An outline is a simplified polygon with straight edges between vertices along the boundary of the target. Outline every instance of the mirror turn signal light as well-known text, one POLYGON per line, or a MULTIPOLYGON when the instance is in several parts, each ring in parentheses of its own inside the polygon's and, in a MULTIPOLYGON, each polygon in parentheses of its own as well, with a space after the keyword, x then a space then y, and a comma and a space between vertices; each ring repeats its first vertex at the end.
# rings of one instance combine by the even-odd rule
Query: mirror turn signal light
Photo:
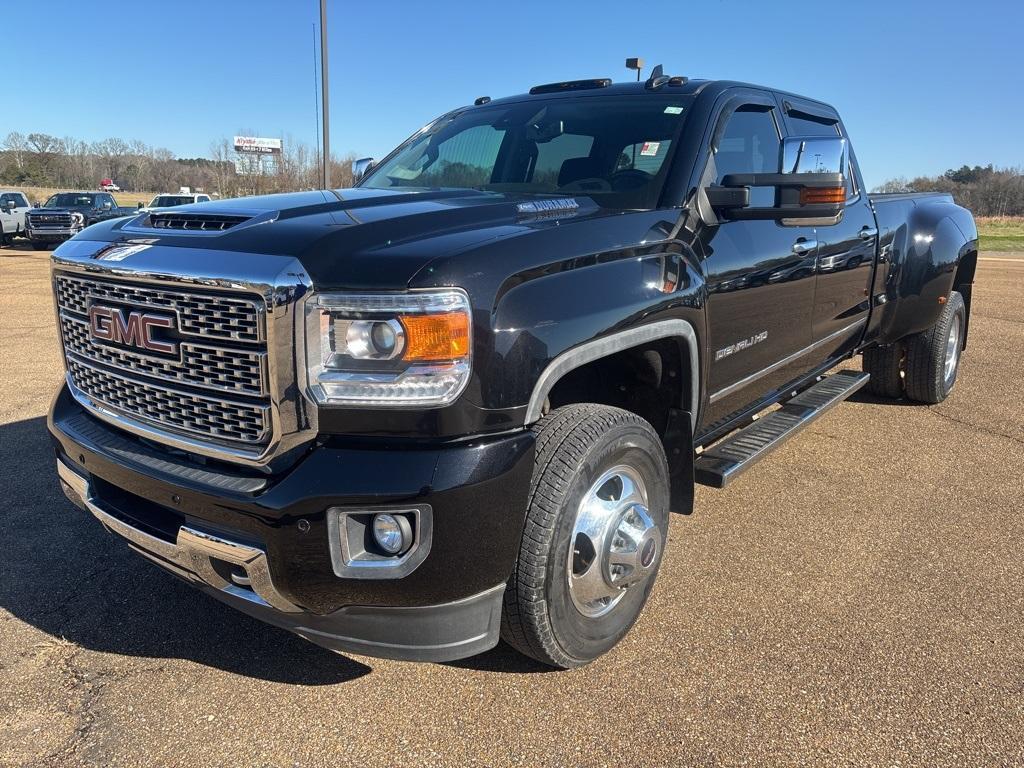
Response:
POLYGON ((800 205, 827 204, 841 204, 845 202, 846 196, 845 187, 803 187, 800 193, 800 205))
POLYGON ((403 359, 409 361, 431 361, 450 360, 466 357, 469 353, 469 315, 462 312, 453 312, 444 314, 424 315, 403 315, 398 318, 405 330, 405 349, 403 359))

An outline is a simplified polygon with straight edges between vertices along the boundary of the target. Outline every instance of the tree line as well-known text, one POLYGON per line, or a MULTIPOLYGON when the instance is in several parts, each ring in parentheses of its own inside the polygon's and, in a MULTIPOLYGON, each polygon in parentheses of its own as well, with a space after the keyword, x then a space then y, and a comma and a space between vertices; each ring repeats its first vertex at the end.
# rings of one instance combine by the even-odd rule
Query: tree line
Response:
MULTIPOLYGON (((285 140, 283 152, 273 159, 240 155, 227 137, 212 144, 207 158, 178 158, 168 149, 149 146, 142 141, 113 138, 90 143, 70 137, 61 138, 42 133, 9 133, 0 144, 0 185, 71 189, 95 189, 103 178, 111 178, 126 191, 163 192, 186 186, 229 197, 320 188, 320 154, 303 143, 285 140)), ((991 165, 951 169, 937 177, 893 178, 874 190, 882 192, 946 192, 978 216, 1024 216, 1024 175, 1021 168, 998 169, 991 165)), ((352 185, 351 154, 341 158, 331 156, 331 183, 335 188, 352 185)))
POLYGON ((996 169, 991 164, 986 166, 963 166, 958 169, 950 169, 940 176, 915 178, 909 181, 902 177, 890 180, 874 190, 880 192, 949 192, 958 204, 971 210, 975 216, 1000 217, 1024 216, 1024 175, 1021 168, 996 169))
MULTIPOLYGON (((321 154, 304 144, 285 140, 283 152, 272 159, 244 156, 235 152, 231 140, 225 138, 211 144, 209 158, 178 158, 169 149, 150 146, 141 141, 112 138, 95 142, 86 142, 70 137, 61 138, 42 133, 10 132, 0 143, 0 184, 7 186, 28 186, 67 189, 96 189, 102 179, 111 178, 125 191, 154 192, 175 191, 183 185, 225 197, 319 188, 321 154)), ((332 155, 331 183, 335 188, 352 184, 351 164, 354 154, 341 158, 332 155)))

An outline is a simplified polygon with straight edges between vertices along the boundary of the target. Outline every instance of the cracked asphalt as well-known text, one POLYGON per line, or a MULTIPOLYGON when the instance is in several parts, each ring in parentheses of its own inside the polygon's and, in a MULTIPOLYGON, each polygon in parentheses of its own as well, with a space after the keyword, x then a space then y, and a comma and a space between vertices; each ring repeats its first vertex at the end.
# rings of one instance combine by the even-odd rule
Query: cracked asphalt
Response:
POLYGON ((957 389, 936 408, 861 397, 834 410, 724 491, 699 488, 695 515, 673 517, 666 561, 646 612, 619 649, 585 669, 550 673, 504 647, 455 665, 411 664, 335 655, 230 610, 159 571, 70 505, 58 489, 43 415, 62 375, 47 274, 47 255, 19 247, 0 249, 0 698, 0 766, 447 766, 752 765, 1019 766, 1024 764, 1024 362, 1024 253, 979 263, 970 336, 957 389))

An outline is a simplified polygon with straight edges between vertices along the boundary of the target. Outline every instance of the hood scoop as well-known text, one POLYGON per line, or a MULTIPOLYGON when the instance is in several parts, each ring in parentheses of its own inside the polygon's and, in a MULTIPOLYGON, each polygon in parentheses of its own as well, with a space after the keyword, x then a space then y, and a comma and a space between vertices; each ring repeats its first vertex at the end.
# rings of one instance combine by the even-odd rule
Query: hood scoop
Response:
POLYGON ((218 232, 226 230, 250 220, 251 216, 205 213, 179 213, 175 212, 157 213, 149 213, 138 225, 155 229, 191 231, 209 231, 218 232))

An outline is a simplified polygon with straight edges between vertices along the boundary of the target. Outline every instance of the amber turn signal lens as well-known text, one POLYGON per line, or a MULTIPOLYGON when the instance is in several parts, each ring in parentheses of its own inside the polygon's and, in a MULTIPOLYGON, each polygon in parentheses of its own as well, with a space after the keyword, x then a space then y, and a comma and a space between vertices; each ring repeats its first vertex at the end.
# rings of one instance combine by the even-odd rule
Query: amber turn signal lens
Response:
POLYGON ((468 315, 458 312, 436 315, 408 315, 400 317, 400 321, 405 329, 406 337, 403 359, 426 361, 449 360, 464 357, 469 353, 469 320, 468 315))
POLYGON ((800 200, 801 205, 826 204, 840 204, 845 202, 845 187, 823 188, 808 188, 806 187, 801 189, 800 200))

